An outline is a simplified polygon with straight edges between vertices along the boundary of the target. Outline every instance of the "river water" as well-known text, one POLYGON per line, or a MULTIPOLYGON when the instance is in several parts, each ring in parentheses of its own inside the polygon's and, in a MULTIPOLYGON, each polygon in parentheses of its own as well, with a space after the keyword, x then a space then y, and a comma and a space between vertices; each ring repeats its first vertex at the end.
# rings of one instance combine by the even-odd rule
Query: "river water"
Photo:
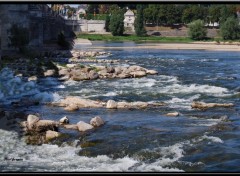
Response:
POLYGON ((54 78, 43 79, 39 85, 39 89, 53 95, 53 100, 56 101, 68 95, 78 96, 95 100, 137 101, 156 102, 166 102, 166 106, 141 110, 80 109, 76 112, 67 112, 60 108, 41 105, 27 108, 28 113, 37 112, 44 118, 58 120, 65 115, 69 117, 71 123, 76 123, 81 120, 89 122, 92 117, 99 115, 105 120, 106 124, 90 133, 83 134, 69 130, 60 129, 61 132, 68 133, 69 137, 63 141, 37 146, 25 144, 24 139, 19 139, 15 132, 0 130, 1 139, 0 164, 0 170, 4 171, 63 172, 67 171, 76 172, 88 171, 92 172, 96 171, 153 172, 238 172, 240 159, 240 118, 240 105, 239 101, 240 95, 240 52, 192 50, 128 49, 120 47, 143 45, 131 42, 113 43, 94 42, 91 47, 114 46, 120 48, 104 50, 111 52, 111 56, 98 59, 119 59, 120 61, 129 60, 130 62, 121 62, 121 65, 138 65, 159 71, 159 75, 149 75, 143 78, 129 79, 111 79, 77 82, 73 81, 59 82, 54 78), (191 101, 198 101, 235 104, 234 108, 216 108, 203 111, 191 109, 191 101), (166 113, 176 111, 181 114, 177 117, 166 117, 166 113), (3 158, 10 157, 21 158, 23 161, 7 161, 3 158), (88 143, 88 147, 81 147, 82 140, 88 143), (229 120, 222 120, 227 116, 229 120))

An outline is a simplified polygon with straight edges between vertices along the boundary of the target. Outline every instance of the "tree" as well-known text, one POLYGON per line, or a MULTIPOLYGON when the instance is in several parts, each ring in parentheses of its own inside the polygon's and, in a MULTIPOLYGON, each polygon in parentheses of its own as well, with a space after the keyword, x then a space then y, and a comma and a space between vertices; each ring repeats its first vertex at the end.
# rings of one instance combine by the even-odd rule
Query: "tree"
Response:
POLYGON ((209 19, 212 23, 217 22, 218 24, 221 16, 221 10, 222 6, 220 5, 211 5, 209 8, 209 13, 208 11, 209 19))
POLYGON ((110 23, 110 17, 107 13, 105 21, 105 28, 106 32, 109 32, 110 31, 109 27, 110 23))
POLYGON ((187 23, 191 23, 189 22, 194 21, 200 19, 206 21, 207 15, 206 11, 207 13, 206 7, 199 5, 190 5, 185 9, 184 9, 182 17, 182 21, 187 24, 187 23))
POLYGON ((123 10, 120 9, 116 10, 112 15, 111 13, 110 22, 109 28, 112 33, 113 36, 119 36, 123 35, 124 29, 124 15, 123 10))
POLYGON ((87 13, 89 13, 94 14, 94 13, 98 14, 99 12, 99 5, 97 4, 90 4, 87 9, 87 13))
POLYGON ((201 20, 196 20, 189 24, 189 30, 188 32, 190 37, 195 40, 200 40, 206 38, 207 34, 207 30, 204 25, 204 22, 201 20))
POLYGON ((144 27, 144 19, 143 10, 143 6, 141 5, 137 5, 137 16, 134 23, 135 29, 137 36, 144 36, 146 35, 146 31, 144 27))
POLYGON ((221 15, 220 20, 220 25, 224 23, 227 19, 227 18, 232 17, 236 17, 236 6, 232 5, 223 5, 221 9, 221 10, 220 14, 221 13, 220 17, 221 15))
POLYGON ((240 38, 240 28, 238 19, 237 19, 233 17, 230 17, 221 25, 220 29, 220 33, 223 39, 227 40, 231 40, 238 39, 240 38))
POLYGON ((27 28, 21 27, 15 24, 13 24, 9 31, 10 33, 9 40, 10 38, 11 43, 9 45, 19 49, 19 50, 22 54, 25 50, 27 45, 28 45, 29 41, 29 30, 27 28))

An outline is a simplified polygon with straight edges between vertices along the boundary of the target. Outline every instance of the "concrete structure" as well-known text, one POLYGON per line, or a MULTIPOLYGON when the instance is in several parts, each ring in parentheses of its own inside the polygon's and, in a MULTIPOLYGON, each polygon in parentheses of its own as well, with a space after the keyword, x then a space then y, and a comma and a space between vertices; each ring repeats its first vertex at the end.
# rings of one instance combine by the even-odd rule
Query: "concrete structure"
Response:
POLYGON ((69 20, 65 20, 66 25, 67 25, 72 28, 73 31, 76 32, 106 32, 105 27, 105 20, 84 20, 86 19, 75 20, 67 19, 69 20))
POLYGON ((0 28, 1 32, 1 47, 2 51, 16 50, 17 49, 8 45, 12 42, 9 39, 10 34, 9 30, 15 23, 18 27, 22 27, 26 28, 29 35, 29 47, 34 48, 42 48, 45 43, 52 40, 56 40, 59 33, 63 31, 66 37, 71 37, 72 33, 71 28, 65 24, 65 20, 58 13, 53 11, 48 5, 44 4, 0 4, 0 16, 1 24, 0 28))
POLYGON ((129 8, 126 13, 124 15, 124 26, 125 28, 129 28, 131 31, 135 31, 134 28, 135 15, 134 14, 129 8))

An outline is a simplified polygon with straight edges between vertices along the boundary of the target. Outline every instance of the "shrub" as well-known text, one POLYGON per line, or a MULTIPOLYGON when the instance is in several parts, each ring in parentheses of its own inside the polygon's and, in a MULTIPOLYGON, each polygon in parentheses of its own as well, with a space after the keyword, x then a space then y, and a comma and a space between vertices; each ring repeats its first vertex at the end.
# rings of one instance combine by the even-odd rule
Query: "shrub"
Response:
POLYGON ((204 25, 204 22, 201 20, 196 20, 189 24, 189 29, 188 33, 190 37, 191 38, 195 40, 201 40, 206 38, 207 34, 207 30, 204 25))
POLYGON ((239 23, 237 19, 233 17, 229 17, 222 25, 220 28, 220 33, 223 39, 227 40, 231 40, 238 39, 240 38, 240 28, 239 23))

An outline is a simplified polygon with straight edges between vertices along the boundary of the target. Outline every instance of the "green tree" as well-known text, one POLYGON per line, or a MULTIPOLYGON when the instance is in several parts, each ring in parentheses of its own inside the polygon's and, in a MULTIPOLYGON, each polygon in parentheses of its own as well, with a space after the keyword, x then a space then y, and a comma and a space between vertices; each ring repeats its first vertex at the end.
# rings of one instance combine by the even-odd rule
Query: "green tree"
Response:
POLYGON ((25 50, 27 45, 28 45, 29 41, 29 30, 27 28, 21 27, 15 24, 13 24, 9 31, 10 33, 10 34, 9 38, 11 43, 9 45, 19 49, 19 50, 22 54, 25 50))
POLYGON ((119 36, 123 35, 124 29, 124 15, 123 10, 120 9, 116 10, 112 15, 111 13, 110 22, 109 28, 113 36, 119 36))
POLYGON ((224 23, 229 17, 236 17, 236 6, 234 5, 223 5, 221 9, 220 20, 220 25, 224 23))
POLYGON ((188 5, 187 8, 184 9, 182 17, 182 21, 186 24, 191 23, 189 22, 194 21, 200 19, 206 21, 207 19, 207 15, 206 11, 207 13, 206 7, 199 5, 188 5))
POLYGON ((214 5, 216 4, 212 5, 209 7, 209 9, 208 13, 209 19, 212 23, 217 22, 218 24, 221 16, 221 10, 222 6, 220 5, 214 5))
POLYGON ((137 5, 137 16, 135 20, 134 25, 137 36, 144 36, 146 35, 146 31, 144 25, 144 21, 143 6, 141 5, 137 5))
POLYGON ((240 38, 240 28, 238 19, 237 19, 233 17, 230 17, 221 25, 220 29, 220 33, 223 39, 227 40, 231 40, 238 39, 240 38))
POLYGON ((196 20, 189 24, 189 29, 188 33, 191 38, 195 40, 200 40, 206 38, 207 34, 207 30, 204 25, 204 22, 201 20, 196 20))
POLYGON ((109 26, 110 24, 110 17, 107 13, 105 21, 105 28, 106 32, 110 32, 109 26))

